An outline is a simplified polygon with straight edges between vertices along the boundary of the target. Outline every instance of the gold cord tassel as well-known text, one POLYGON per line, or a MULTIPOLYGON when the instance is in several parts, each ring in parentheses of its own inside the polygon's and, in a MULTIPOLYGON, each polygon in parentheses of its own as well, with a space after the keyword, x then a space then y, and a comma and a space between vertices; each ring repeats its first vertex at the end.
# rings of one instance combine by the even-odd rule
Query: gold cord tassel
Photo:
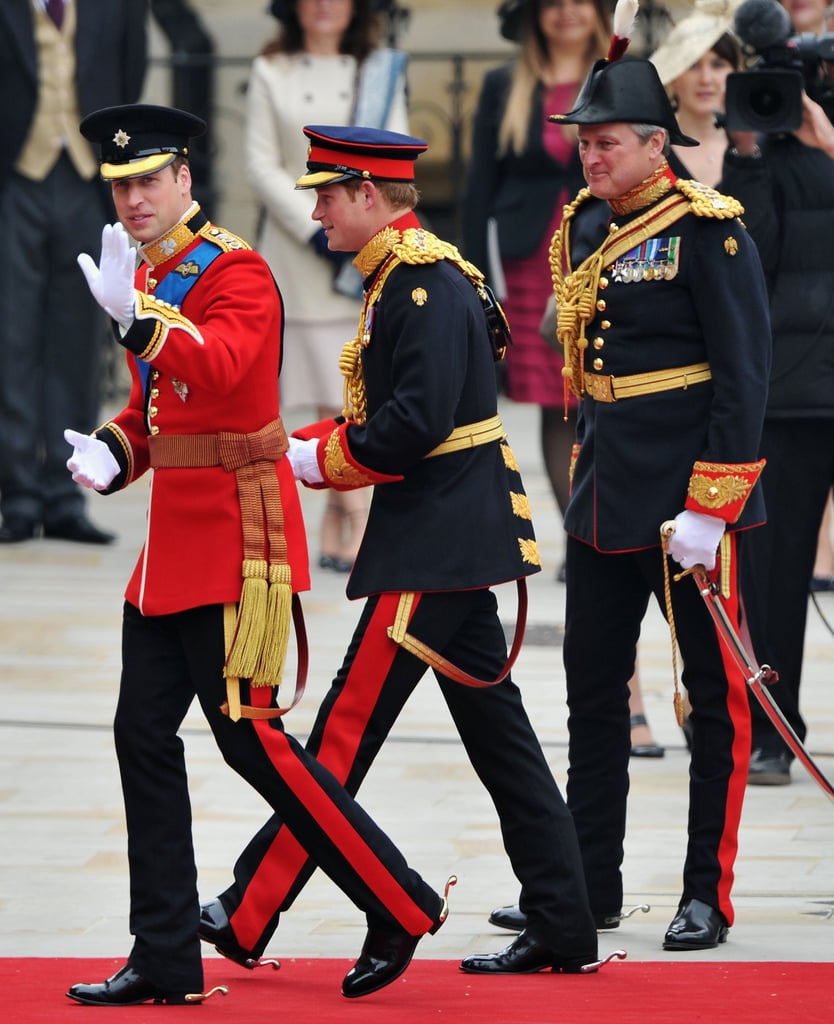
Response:
MULTIPOLYGON (((661 528, 661 542, 664 573, 664 596, 666 615, 670 630, 674 689, 673 706, 678 727, 682 727, 684 722, 684 713, 682 696, 680 692, 677 657, 677 637, 671 597, 670 573, 668 563, 668 541, 672 531, 668 528, 668 524, 664 523, 661 528)), ((680 577, 676 576, 676 580, 680 577)))
POLYGON ((248 559, 243 562, 243 583, 234 638, 227 661, 225 674, 245 678, 251 679, 257 669, 261 654, 267 619, 268 587, 267 576, 267 561, 260 559, 248 559))
POLYGON ((292 600, 291 571, 288 564, 278 564, 269 566, 269 585, 265 615, 265 625, 261 653, 257 667, 251 677, 251 685, 275 687, 280 684, 290 637, 292 600))

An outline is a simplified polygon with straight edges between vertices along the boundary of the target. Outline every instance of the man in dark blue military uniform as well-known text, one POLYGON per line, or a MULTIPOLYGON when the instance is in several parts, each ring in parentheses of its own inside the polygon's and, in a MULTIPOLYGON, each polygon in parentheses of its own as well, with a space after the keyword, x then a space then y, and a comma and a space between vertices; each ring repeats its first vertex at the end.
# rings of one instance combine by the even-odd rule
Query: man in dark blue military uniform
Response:
POLYGON ((764 520, 763 503, 756 482, 763 466, 757 459, 770 360, 767 297, 758 255, 739 218, 740 204, 696 182, 676 180, 666 160, 669 144, 697 144, 682 135, 655 69, 645 60, 596 62, 571 113, 553 118, 579 127, 579 148, 588 187, 569 205, 550 249, 561 341, 566 351, 567 385, 582 399, 572 469, 572 493, 565 519, 567 542, 566 630, 564 648, 569 714, 568 803, 577 827, 593 913, 614 926, 619 925, 630 742, 628 691, 642 619, 653 594, 674 626, 685 666, 683 676, 693 709, 688 834, 680 907, 663 940, 666 950, 709 949, 724 941, 734 916, 730 895, 750 749, 750 722, 745 681, 719 644, 708 610, 692 581, 670 582, 670 607, 665 598, 665 582, 679 569, 701 564, 713 571, 730 617, 740 622, 738 563, 739 532, 764 520), (668 563, 662 549, 661 524, 675 522, 667 552, 677 564, 668 563))
MULTIPOLYGON (((529 915, 529 927, 500 971, 578 970, 597 961, 597 938, 587 899, 574 826, 525 711, 517 686, 503 673, 508 653, 491 586, 524 578, 540 569, 529 506, 515 460, 497 413, 494 355, 482 274, 449 245, 422 228, 415 214, 414 160, 427 144, 404 135, 358 128, 308 127, 308 170, 297 187, 318 189, 314 217, 326 231, 331 249, 358 253, 354 261, 364 276, 365 296, 357 337, 346 345, 341 363, 350 399, 343 418, 311 425, 290 442, 295 476, 313 487, 374 487, 365 537, 348 584, 348 596, 367 600, 345 659, 320 710, 307 747, 355 792, 409 696, 430 664, 475 769, 496 805, 507 852, 522 887, 521 904, 529 915)), ((274 816, 237 861, 234 885, 204 909, 200 935, 246 966, 261 953, 277 922, 313 869, 281 820, 274 816)))

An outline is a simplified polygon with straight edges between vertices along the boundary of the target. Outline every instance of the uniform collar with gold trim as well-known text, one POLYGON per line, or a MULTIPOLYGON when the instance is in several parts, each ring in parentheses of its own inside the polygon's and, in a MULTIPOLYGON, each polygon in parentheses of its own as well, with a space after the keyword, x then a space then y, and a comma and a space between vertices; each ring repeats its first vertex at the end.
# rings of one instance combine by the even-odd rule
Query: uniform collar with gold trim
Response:
POLYGON ((403 232, 410 228, 419 229, 421 225, 418 218, 413 212, 409 212, 391 222, 373 236, 360 251, 354 259, 353 263, 362 275, 363 279, 371 275, 382 263, 402 238, 403 232))
POLYGON ((158 239, 140 246, 139 253, 142 259, 153 267, 158 266, 173 258, 190 246, 196 239, 201 229, 208 223, 208 219, 196 202, 186 212, 177 224, 158 239))
POLYGON ((665 159, 660 166, 648 177, 642 181, 635 187, 616 199, 610 199, 609 204, 616 215, 621 216, 636 212, 651 205, 671 191, 676 180, 676 176, 665 159))

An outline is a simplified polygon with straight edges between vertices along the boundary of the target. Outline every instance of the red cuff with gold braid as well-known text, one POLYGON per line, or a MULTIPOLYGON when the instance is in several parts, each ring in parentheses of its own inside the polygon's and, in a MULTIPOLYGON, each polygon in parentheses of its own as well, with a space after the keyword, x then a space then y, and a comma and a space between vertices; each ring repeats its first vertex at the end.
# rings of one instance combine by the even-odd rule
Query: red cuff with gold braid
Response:
POLYGON ((310 440, 314 438, 321 438, 327 436, 343 422, 342 418, 334 418, 330 417, 310 424, 292 431, 291 436, 301 440, 310 440))
POLYGON ((326 484, 336 490, 350 490, 372 485, 403 480, 403 475, 390 475, 377 472, 362 465, 351 455, 347 438, 347 429, 351 424, 345 421, 319 440, 317 449, 318 463, 326 484))
POLYGON ((732 525, 737 521, 755 484, 759 477, 765 464, 765 459, 754 463, 742 464, 723 464, 695 462, 690 480, 685 505, 686 509, 715 516, 732 525))

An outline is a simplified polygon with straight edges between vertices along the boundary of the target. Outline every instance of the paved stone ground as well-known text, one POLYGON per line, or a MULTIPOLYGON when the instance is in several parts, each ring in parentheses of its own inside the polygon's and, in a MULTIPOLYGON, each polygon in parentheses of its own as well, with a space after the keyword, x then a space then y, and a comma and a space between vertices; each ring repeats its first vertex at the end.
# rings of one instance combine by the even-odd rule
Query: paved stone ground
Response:
MULTIPOLYGON (((122 805, 110 728, 117 693, 121 596, 144 534, 145 484, 140 482, 119 496, 90 498, 91 517, 120 533, 117 545, 104 549, 38 539, 0 552, 0 956, 122 956, 129 949, 126 858, 122 805)), ((361 799, 422 872, 439 887, 452 871, 459 876, 448 923, 420 945, 417 956, 443 958, 500 948, 506 936, 485 923, 490 908, 517 898, 517 885, 504 855, 493 807, 474 777, 431 677, 424 679, 361 791, 361 799)), ((749 788, 744 810, 735 891, 737 922, 725 947, 688 957, 726 960, 834 960, 834 806, 796 765, 788 788, 749 788)), ((667 628, 654 608, 646 620, 640 655, 645 702, 656 737, 668 750, 662 761, 632 761, 625 881, 627 902, 651 904, 614 933, 601 935, 602 951, 624 946, 633 960, 674 959, 659 946, 677 904, 686 825, 687 753, 672 713, 671 659, 667 628)), ((531 496, 545 567, 531 582, 530 636, 515 673, 558 780, 564 782, 566 743, 563 673, 558 645, 565 589, 554 581, 562 550, 561 528, 540 466, 535 409, 504 403, 503 414, 531 496)), ((201 895, 208 898, 226 886, 234 857, 266 817, 267 807, 223 764, 198 711, 191 711, 182 731, 188 755, 201 895)), ((317 873, 281 926, 268 951, 279 956, 355 956, 364 936, 364 919, 325 877, 317 873)), ((304 602, 312 648, 309 692, 287 720, 290 729, 304 737, 360 613, 344 596, 344 577, 314 569, 313 589, 304 602)), ((828 776, 834 776, 834 641, 815 609, 810 610, 803 698, 811 749, 828 776)), ((314 556, 323 495, 303 492, 314 556)), ((514 620, 514 587, 501 595, 504 620, 514 620)), ((834 621, 834 595, 821 595, 821 610, 834 621)))

